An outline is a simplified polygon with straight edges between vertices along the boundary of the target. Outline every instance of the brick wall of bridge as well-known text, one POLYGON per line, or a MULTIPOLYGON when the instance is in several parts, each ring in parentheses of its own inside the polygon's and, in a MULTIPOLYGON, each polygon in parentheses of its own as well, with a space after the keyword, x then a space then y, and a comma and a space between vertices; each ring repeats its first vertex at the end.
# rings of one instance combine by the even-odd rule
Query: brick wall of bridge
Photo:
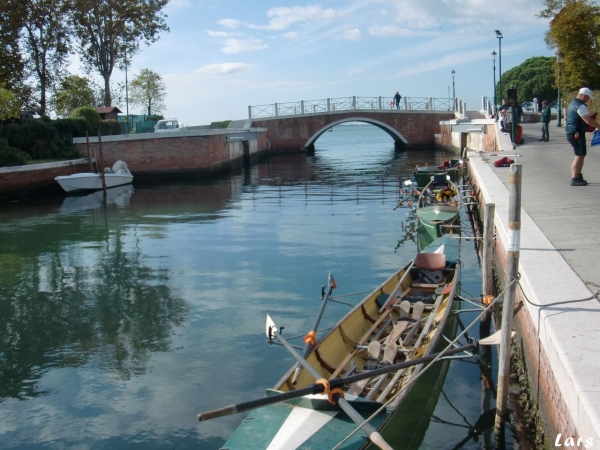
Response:
POLYGON ((440 134, 440 122, 455 119, 454 112, 428 111, 413 112, 409 111, 370 112, 360 111, 351 111, 340 113, 325 113, 321 115, 283 117, 268 119, 253 119, 252 127, 268 128, 267 135, 272 151, 298 151, 302 150, 311 137, 320 130, 332 123, 353 118, 358 119, 370 119, 385 123, 399 132, 408 142, 407 146, 435 146, 435 134, 440 134))

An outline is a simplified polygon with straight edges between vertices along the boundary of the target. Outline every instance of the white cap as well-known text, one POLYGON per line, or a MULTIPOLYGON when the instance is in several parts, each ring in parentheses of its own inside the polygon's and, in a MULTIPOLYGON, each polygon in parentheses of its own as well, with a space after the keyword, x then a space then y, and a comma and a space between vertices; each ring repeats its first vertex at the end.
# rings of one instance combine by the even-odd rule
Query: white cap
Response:
POLYGON ((579 90, 579 94, 581 94, 585 95, 589 97, 593 100, 594 98, 593 92, 588 88, 586 87, 584 87, 579 90))

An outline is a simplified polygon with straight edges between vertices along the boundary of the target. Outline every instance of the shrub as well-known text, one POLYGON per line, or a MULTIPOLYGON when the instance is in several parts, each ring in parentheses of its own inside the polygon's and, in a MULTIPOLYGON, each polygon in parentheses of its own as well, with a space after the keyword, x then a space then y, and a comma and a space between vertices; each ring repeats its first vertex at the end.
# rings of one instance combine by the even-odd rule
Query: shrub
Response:
POLYGON ((105 120, 101 120, 99 129, 102 135, 112 135, 121 134, 121 128, 119 124, 116 120, 112 119, 105 120))
POLYGON ((22 151, 10 146, 7 140, 0 138, 0 167, 12 166, 25 165, 31 158, 28 154, 22 151))
POLYGON ((100 114, 93 108, 88 106, 84 106, 77 109, 71 114, 71 118, 80 119, 84 119, 87 123, 88 126, 87 129, 90 135, 97 135, 101 119, 100 114))

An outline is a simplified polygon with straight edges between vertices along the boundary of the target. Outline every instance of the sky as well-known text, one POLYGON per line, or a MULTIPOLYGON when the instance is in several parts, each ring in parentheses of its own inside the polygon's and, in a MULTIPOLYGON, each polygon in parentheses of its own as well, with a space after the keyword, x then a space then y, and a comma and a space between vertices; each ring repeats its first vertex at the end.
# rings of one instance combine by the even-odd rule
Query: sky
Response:
MULTIPOLYGON (((141 69, 148 68, 163 76, 167 92, 165 117, 173 117, 188 126, 209 124, 214 121, 246 119, 249 106, 343 97, 392 97, 398 90, 403 97, 452 97, 453 82, 451 72, 456 71, 454 86, 456 97, 465 102, 469 110, 480 109, 482 96, 493 97, 494 83, 492 51, 500 52, 499 43, 494 30, 499 29, 504 36, 501 41, 501 64, 503 72, 534 56, 551 56, 555 53, 543 42, 549 21, 537 17, 543 6, 543 0, 324 0, 319 2, 298 0, 171 0, 164 10, 170 31, 161 33, 158 41, 134 56, 127 75, 130 81, 141 69)), ((125 73, 116 70, 111 79, 115 82, 125 81, 125 73)), ((142 113, 142 109, 130 107, 130 113, 142 113)), ((496 78, 498 82, 500 63, 496 61, 496 78)))

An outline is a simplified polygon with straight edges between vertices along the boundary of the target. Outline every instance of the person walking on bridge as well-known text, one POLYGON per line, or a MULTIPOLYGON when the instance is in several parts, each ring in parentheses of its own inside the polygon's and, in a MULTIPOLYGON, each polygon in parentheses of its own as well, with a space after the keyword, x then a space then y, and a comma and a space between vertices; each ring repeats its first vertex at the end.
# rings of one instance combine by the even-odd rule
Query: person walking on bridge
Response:
POLYGON ((585 134, 588 130, 588 126, 596 129, 600 128, 600 124, 595 119, 591 117, 586 104, 589 100, 594 98, 593 93, 589 88, 583 87, 579 91, 577 95, 567 107, 565 128, 566 138, 573 148, 575 156, 571 169, 572 175, 571 182, 571 186, 585 186, 589 183, 583 179, 582 170, 584 164, 584 160, 587 152, 585 134))
POLYGON ((394 97, 394 98, 396 109, 400 109, 399 106, 400 104, 401 96, 398 91, 397 91, 394 97))

